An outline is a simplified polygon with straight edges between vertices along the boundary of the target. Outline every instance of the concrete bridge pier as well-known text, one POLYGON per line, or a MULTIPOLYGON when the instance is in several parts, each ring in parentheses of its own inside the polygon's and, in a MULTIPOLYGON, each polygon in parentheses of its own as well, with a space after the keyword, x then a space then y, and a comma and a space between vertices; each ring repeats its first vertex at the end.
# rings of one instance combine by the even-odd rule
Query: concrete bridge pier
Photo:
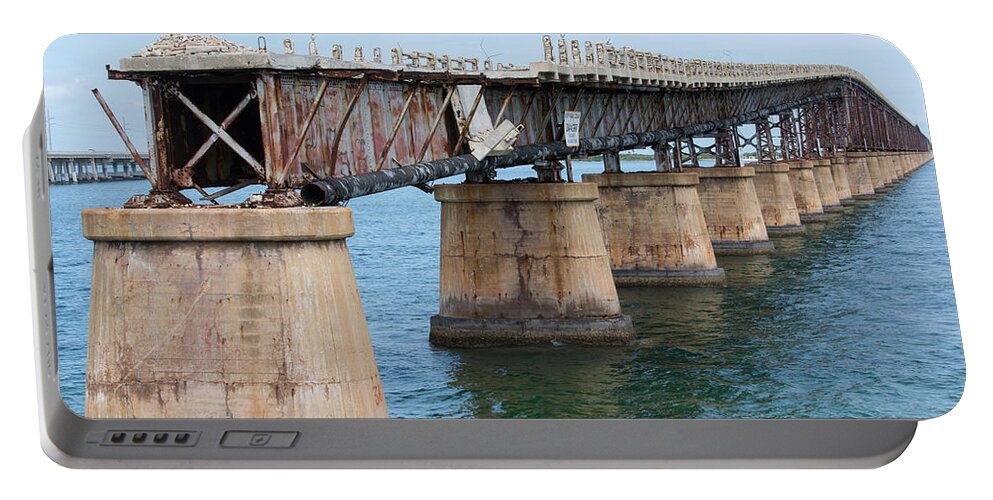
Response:
POLYGON ((350 208, 244 209, 218 208, 122 209, 87 209, 82 212, 83 236, 95 242, 89 324, 85 413, 89 418, 332 418, 387 417, 387 408, 345 239, 355 232, 350 208))
POLYGON ((773 163, 756 163, 751 166, 756 170, 753 181, 767 231, 771 235, 793 235, 806 233, 800 219, 789 177, 789 165, 783 161, 773 163))
POLYGON ((595 202, 607 249, 615 283, 618 287, 633 286, 723 286, 726 281, 723 269, 718 267, 697 189, 699 178, 696 173, 655 172, 584 174, 582 180, 598 185, 598 198, 595 202))
POLYGON ((683 169, 688 172, 696 173, 700 180, 698 191, 712 245, 717 255, 749 255, 771 253, 775 248, 769 238, 754 182, 755 168, 735 166, 733 167, 692 167, 683 169))
POLYGON ((852 194, 852 198, 856 200, 864 200, 876 198, 871 177, 866 160, 866 154, 861 152, 855 153, 848 153, 847 158, 849 185, 852 194))
POLYGON ((899 182, 898 174, 894 163, 895 153, 889 152, 883 152, 878 158, 882 174, 885 181, 885 186, 891 189, 895 187, 899 182))
MULTIPOLYGON (((584 344, 625 344, 634 339, 634 333, 630 318, 622 314, 608 255, 594 202, 598 196, 597 185, 592 183, 524 182, 437 185, 434 195, 441 207, 440 313, 430 319, 430 342, 436 345, 455 347, 505 346, 562 342, 584 344)), ((539 169, 539 180, 551 172, 557 174, 557 169, 539 169)))
POLYGON ((913 171, 917 163, 918 159, 922 159, 922 155, 915 153, 907 153, 903 159, 903 173, 904 177, 909 176, 913 171))
POLYGON ((843 210, 833 178, 831 167, 831 160, 823 158, 813 161, 813 170, 815 182, 822 206, 823 212, 837 212, 843 210))
POLYGON ((851 190, 851 184, 849 178, 849 170, 848 161, 842 153, 831 158, 831 163, 830 168, 839 201, 843 205, 850 205, 855 203, 851 190))
POLYGON ((788 173, 796 205, 802 222, 814 222, 826 220, 829 216, 824 213, 813 170, 814 165, 812 160, 793 160, 788 162, 789 168, 788 173))
POLYGON ((888 192, 891 188, 888 184, 888 177, 884 169, 884 165, 881 158, 881 154, 877 152, 873 152, 866 156, 865 158, 872 182, 874 191, 876 194, 888 192))
POLYGON ((906 164, 907 154, 903 152, 898 152, 893 155, 892 160, 891 160, 893 164, 892 168, 897 182, 902 181, 906 176, 906 164))
POLYGON ((896 152, 891 157, 892 169, 894 178, 894 182, 898 183, 906 177, 905 166, 906 154, 901 152, 896 152))

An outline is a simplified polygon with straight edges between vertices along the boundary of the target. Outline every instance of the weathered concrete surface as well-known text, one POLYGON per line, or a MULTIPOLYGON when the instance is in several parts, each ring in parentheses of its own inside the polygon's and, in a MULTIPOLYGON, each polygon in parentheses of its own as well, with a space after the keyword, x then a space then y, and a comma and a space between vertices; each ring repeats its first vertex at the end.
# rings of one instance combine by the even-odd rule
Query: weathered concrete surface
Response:
POLYGON ((890 182, 897 185, 903 178, 903 169, 901 165, 903 162, 903 153, 894 153, 889 156, 890 182))
POLYGON ((906 166, 907 153, 895 153, 892 158, 893 164, 893 169, 895 176, 895 180, 898 182, 903 180, 906 176, 906 166))
POLYGON ((753 180, 756 171, 751 167, 684 167, 684 171, 695 173, 700 177, 700 183, 697 188, 714 251, 718 255, 749 255, 767 253, 774 251, 774 245, 769 239, 753 180))
POLYGON ((430 339, 433 344, 448 346, 514 345, 557 342, 593 344, 622 344, 633 340, 634 334, 629 317, 622 315, 608 256, 594 203, 597 198, 597 185, 590 183, 495 183, 436 186, 435 197, 441 204, 440 312, 431 321, 430 339))
POLYGON ((828 217, 824 212, 813 171, 813 162, 809 160, 788 161, 789 169, 788 174, 801 221, 806 222, 814 222, 824 220, 828 217))
POLYGON ((345 239, 354 232, 350 208, 241 209, 191 208, 187 209, 87 209, 82 214, 84 236, 95 241, 90 311, 85 413, 92 418, 286 418, 387 417, 387 408, 345 239))
POLYGON ((805 230, 801 222, 789 178, 789 165, 785 163, 758 163, 751 165, 755 170, 753 181, 760 205, 768 234, 803 234, 805 230))
POLYGON ((884 193, 890 191, 890 186, 887 185, 888 178, 879 155, 874 153, 865 157, 865 158, 872 182, 874 191, 876 193, 884 193))
POLYGON ((843 210, 836 188, 831 171, 831 160, 827 159, 814 160, 813 170, 815 181, 822 206, 823 212, 834 212, 843 210))
POLYGON ((849 185, 853 199, 858 200, 873 199, 875 196, 871 175, 869 171, 866 159, 865 154, 861 153, 849 153, 847 159, 849 179, 849 185))
POLYGON ((905 156, 903 171, 904 177, 908 176, 926 163, 933 157, 928 153, 907 153, 905 156))
POLYGON ((695 286, 722 285, 726 282, 723 270, 718 267, 697 190, 700 178, 694 173, 664 172, 584 174, 583 181, 597 184, 600 198, 595 202, 616 286, 695 286))
POLYGON ((849 170, 847 159, 843 156, 839 155, 831 158, 831 164, 830 168, 839 201, 843 205, 848 205, 854 203, 851 190, 848 172, 849 170))
POLYGON ((893 153, 881 153, 876 156, 882 178, 884 179, 885 187, 892 189, 897 183, 897 178, 893 163, 893 153))

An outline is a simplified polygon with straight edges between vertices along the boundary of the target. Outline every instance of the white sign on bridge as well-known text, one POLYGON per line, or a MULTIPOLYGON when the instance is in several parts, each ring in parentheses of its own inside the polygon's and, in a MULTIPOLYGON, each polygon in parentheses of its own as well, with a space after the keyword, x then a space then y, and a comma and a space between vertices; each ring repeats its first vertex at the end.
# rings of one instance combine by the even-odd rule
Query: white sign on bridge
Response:
POLYGON ((579 133, 581 113, 577 111, 564 111, 564 138, 567 147, 578 147, 580 143, 579 140, 579 133))

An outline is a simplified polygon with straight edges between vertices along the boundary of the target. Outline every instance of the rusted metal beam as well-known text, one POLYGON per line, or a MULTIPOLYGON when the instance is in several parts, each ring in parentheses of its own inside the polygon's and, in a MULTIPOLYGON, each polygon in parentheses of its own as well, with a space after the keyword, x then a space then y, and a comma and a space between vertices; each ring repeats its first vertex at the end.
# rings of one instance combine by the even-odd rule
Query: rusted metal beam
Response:
POLYGON ((380 170, 385 162, 391 148, 395 140, 397 134, 407 114, 412 100, 417 88, 416 84, 409 89, 400 113, 395 122, 388 139, 383 149, 375 170, 380 170))
POLYGON ((332 143, 330 158, 330 175, 333 176, 336 174, 336 167, 338 156, 338 152, 343 132, 347 124, 353 110, 359 98, 366 87, 369 80, 363 77, 350 99, 342 118, 336 128, 334 139, 332 143))
POLYGON ((571 155, 589 155, 609 151, 618 151, 685 138, 701 135, 732 127, 803 105, 839 96, 839 92, 831 92, 714 121, 709 121, 685 127, 642 133, 629 133, 624 135, 581 139, 579 147, 568 147, 563 141, 518 146, 507 154, 487 157, 480 161, 470 154, 358 175, 326 178, 311 182, 301 189, 301 196, 306 203, 312 205, 331 205, 353 198, 413 185, 422 184, 441 178, 533 163, 537 161, 561 159, 571 155))
POLYGON ((290 167, 295 161, 310 129, 311 124, 322 102, 329 84, 329 79, 323 79, 318 90, 317 95, 310 108, 304 122, 303 128, 299 133, 291 154, 289 158, 283 165, 275 184, 279 185, 283 184, 290 167))
MULTIPOLYGON (((550 140, 555 140, 555 135, 554 124, 549 121, 552 117, 556 109, 556 106, 563 90, 562 87, 558 87, 555 92, 550 98, 549 107, 546 112, 538 122, 539 126, 546 127, 545 130, 551 130, 552 132, 550 140)), ((541 135, 545 137, 545 134, 541 135)))
POLYGON ((193 188, 202 196, 201 200, 206 200, 211 202, 212 204, 217 205, 219 204, 215 199, 211 198, 208 200, 206 199, 210 196, 202 187, 195 183, 193 183, 193 188))
POLYGON ((617 111, 606 132, 608 136, 612 133, 614 127, 621 116, 622 112, 626 109, 627 103, 630 98, 631 93, 625 93, 623 100, 617 111))
POLYGON ((635 111, 643 112, 643 108, 640 104, 645 94, 641 93, 643 94, 639 94, 632 106, 632 110, 626 120, 624 125, 620 131, 620 132, 624 132, 629 130, 630 124, 635 115, 635 111))
POLYGON ((471 108, 459 133, 458 139, 453 148, 449 151, 449 155, 453 155, 458 152, 468 133, 469 128, 473 118, 483 97, 485 90, 485 86, 481 86, 471 108))
POLYGON ((248 163, 261 179, 266 179, 265 169, 261 164, 224 130, 219 127, 211 118, 204 113, 176 87, 171 87, 172 94, 190 110, 209 130, 215 134, 248 163))
POLYGON ((416 158, 417 163, 421 162, 430 146, 431 142, 442 119, 456 90, 456 86, 452 85, 446 95, 446 96, 431 123, 430 130, 427 137, 423 143, 421 148, 416 158))
POLYGON ((241 181, 234 185, 217 191, 211 194, 203 196, 200 200, 204 201, 213 201, 221 197, 239 190, 256 183, 252 180, 246 180, 241 181))
POLYGON ((145 176, 154 187, 153 177, 148 167, 144 162, 140 154, 138 153, 130 139, 112 111, 109 106, 103 98, 98 89, 94 88, 91 91, 106 114, 128 150, 132 157, 142 170, 145 176))
POLYGON ((516 91, 517 86, 513 85, 507 94, 497 115, 493 122, 494 126, 499 124, 510 102, 516 91))
MULTIPOLYGON (((177 171, 189 173, 192 168, 207 152, 210 148, 219 138, 218 134, 212 133, 207 139, 182 168, 177 171)), ((226 130, 242 112, 248 105, 254 97, 254 91, 248 93, 228 115, 221 124, 219 128, 226 130)))
POLYGON ((524 124, 528 115, 529 115, 531 109, 534 101, 538 95, 539 91, 536 90, 532 92, 530 97, 522 113, 522 115, 517 125, 518 127, 524 124))

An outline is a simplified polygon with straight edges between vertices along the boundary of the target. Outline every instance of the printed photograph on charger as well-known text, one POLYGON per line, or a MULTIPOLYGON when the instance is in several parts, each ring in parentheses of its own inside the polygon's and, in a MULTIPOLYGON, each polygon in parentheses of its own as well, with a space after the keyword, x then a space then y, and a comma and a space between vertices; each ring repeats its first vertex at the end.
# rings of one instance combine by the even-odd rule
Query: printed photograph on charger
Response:
POLYGON ((927 419, 952 410, 963 391, 965 367, 921 81, 908 60, 887 41, 868 35, 500 35, 158 34, 154 35, 69 35, 53 42, 46 53, 44 82, 61 396, 72 411, 90 418, 828 418, 927 419))

